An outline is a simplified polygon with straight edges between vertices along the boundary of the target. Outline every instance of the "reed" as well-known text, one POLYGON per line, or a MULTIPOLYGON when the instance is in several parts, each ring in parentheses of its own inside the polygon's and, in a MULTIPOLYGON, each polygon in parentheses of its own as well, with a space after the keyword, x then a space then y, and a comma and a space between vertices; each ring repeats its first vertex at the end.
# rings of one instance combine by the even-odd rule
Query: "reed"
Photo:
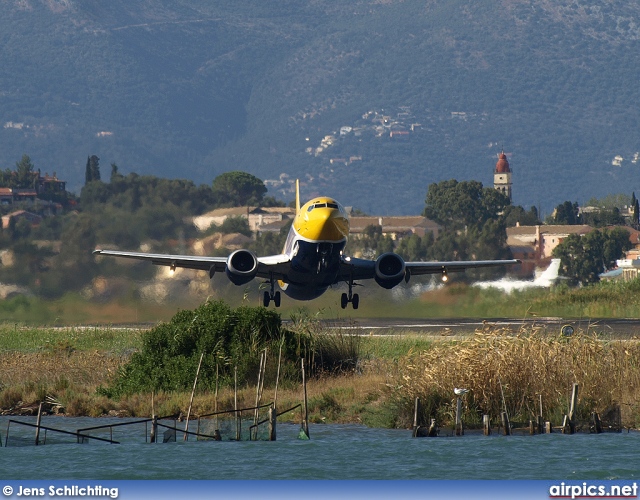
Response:
POLYGON ((539 413, 539 399, 542 395, 545 419, 559 421, 560 416, 568 412, 570 392, 573 383, 580 383, 580 418, 586 420, 591 411, 602 411, 613 404, 621 404, 625 425, 638 426, 637 402, 640 396, 640 345, 635 339, 630 341, 613 341, 600 336, 594 331, 579 331, 570 338, 557 337, 535 327, 513 332, 507 329, 498 329, 487 326, 464 340, 434 344, 430 349, 409 355, 399 362, 391 397, 402 411, 399 417, 403 427, 411 424, 414 398, 420 397, 425 409, 424 419, 435 417, 442 423, 451 423, 455 402, 454 387, 463 387, 470 390, 466 397, 467 411, 465 415, 469 423, 480 423, 483 413, 496 417, 506 408, 512 421, 527 422, 539 413))

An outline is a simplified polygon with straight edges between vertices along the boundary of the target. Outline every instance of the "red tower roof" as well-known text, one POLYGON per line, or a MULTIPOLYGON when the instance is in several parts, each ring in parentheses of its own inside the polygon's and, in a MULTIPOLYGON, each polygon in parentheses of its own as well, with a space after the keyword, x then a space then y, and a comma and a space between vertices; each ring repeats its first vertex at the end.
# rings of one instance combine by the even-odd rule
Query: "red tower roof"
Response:
POLYGON ((510 173, 510 170, 509 163, 506 156, 503 151, 499 154, 499 158, 496 167, 495 173, 510 173))

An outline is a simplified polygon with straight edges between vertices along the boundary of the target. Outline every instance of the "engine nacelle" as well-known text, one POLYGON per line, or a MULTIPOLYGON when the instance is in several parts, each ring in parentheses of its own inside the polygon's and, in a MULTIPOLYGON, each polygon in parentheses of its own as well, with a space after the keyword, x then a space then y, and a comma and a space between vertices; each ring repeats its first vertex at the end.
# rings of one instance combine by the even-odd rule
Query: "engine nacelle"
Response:
POLYGON ((225 271, 230 281, 236 285, 242 285, 248 283, 256 276, 258 268, 258 260, 254 253, 248 250, 241 249, 235 251, 229 255, 225 271))
POLYGON ((375 281, 384 288, 391 289, 400 283, 405 277, 406 273, 405 262, 400 256, 394 253, 385 253, 378 257, 375 264, 375 281))

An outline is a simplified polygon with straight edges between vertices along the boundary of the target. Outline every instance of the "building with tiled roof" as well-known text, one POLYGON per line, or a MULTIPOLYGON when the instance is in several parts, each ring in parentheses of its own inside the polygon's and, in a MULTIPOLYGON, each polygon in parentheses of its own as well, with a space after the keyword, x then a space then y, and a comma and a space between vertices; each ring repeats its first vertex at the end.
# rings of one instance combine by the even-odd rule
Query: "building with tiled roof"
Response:
POLYGON ((380 226, 383 235, 389 235, 394 239, 398 239, 405 235, 416 234, 422 237, 428 232, 432 232, 437 239, 442 227, 433 221, 423 216, 387 216, 379 217, 375 216, 357 217, 350 217, 350 234, 356 237, 361 236, 367 226, 380 226))

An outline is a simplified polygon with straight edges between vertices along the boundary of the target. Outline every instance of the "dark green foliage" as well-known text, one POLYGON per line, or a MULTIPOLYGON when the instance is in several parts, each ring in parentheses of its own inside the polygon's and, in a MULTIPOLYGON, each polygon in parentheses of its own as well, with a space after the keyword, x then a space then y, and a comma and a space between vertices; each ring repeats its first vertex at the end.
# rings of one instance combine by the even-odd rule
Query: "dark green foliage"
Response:
POLYGON ((595 230, 581 237, 575 234, 570 235, 554 249, 553 256, 561 259, 560 274, 569 278, 571 283, 584 285, 599 282, 599 274, 615 266, 616 260, 622 257, 623 252, 630 249, 629 232, 621 227, 612 229, 595 230))
POLYGON ((217 364, 221 384, 233 384, 235 367, 237 367, 238 384, 243 385, 253 381, 257 376, 261 352, 266 348, 270 359, 266 374, 274 379, 279 348, 282 342, 283 374, 289 370, 285 366, 297 363, 303 346, 296 335, 282 328, 280 316, 273 311, 260 307, 241 307, 234 310, 221 301, 206 303, 195 310, 185 310, 176 314, 170 322, 159 325, 145 334, 141 351, 133 355, 129 363, 125 366, 112 386, 104 391, 113 396, 144 391, 167 391, 186 390, 192 386, 200 356, 204 353, 198 384, 200 388, 211 389, 215 388, 216 368, 217 364))
MULTIPOLYGON (((428 189, 424 214, 442 225, 444 229, 430 246, 426 254, 429 260, 476 260, 510 258, 510 252, 506 244, 506 225, 504 213, 510 208, 509 198, 494 188, 483 188, 482 182, 468 181, 459 182, 454 179, 431 184, 428 189)), ((493 269, 480 272, 470 272, 467 276, 484 277, 505 271, 493 269)))
POLYGON ((503 216, 507 227, 513 227, 517 225, 524 226, 540 225, 542 223, 539 217, 538 211, 536 207, 533 205, 527 213, 523 207, 510 205, 505 208, 503 216))
POLYGON ((95 155, 93 155, 89 157, 88 156, 85 171, 85 185, 86 185, 94 181, 100 181, 99 158, 95 155))
POLYGON ((213 184, 213 190, 215 195, 220 201, 221 205, 235 206, 256 205, 260 205, 264 195, 267 191, 263 181, 248 173, 240 171, 234 171, 222 174, 214 179, 213 184))
POLYGON ((549 220, 550 224, 563 225, 573 225, 582 224, 579 213, 579 207, 577 202, 573 203, 566 201, 559 205, 558 205, 549 220))

